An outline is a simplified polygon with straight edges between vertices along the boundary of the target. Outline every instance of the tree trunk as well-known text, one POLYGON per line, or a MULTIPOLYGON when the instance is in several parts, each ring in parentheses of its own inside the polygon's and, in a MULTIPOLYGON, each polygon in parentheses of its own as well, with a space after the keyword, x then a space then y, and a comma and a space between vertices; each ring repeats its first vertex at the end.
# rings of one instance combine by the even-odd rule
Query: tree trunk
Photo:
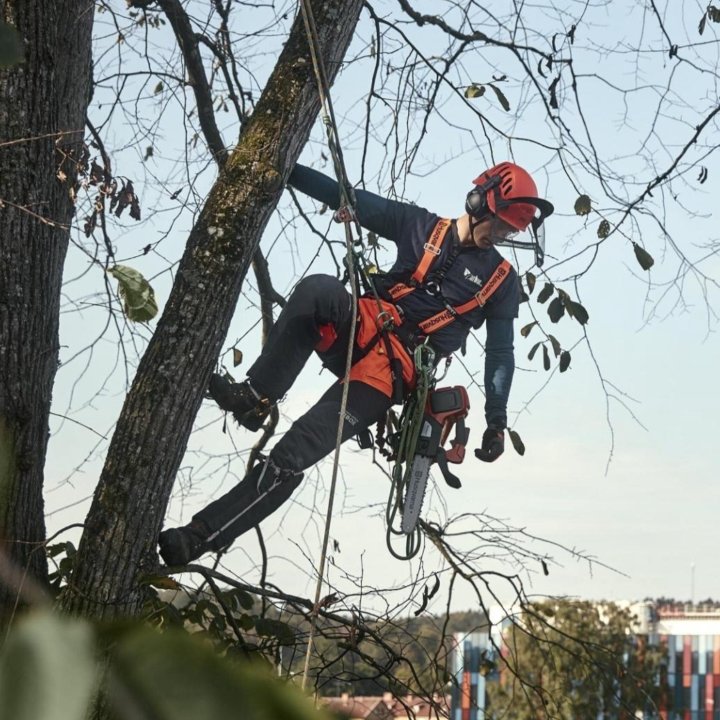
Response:
MULTIPOLYGON (((319 99, 302 20, 298 17, 254 112, 240 136, 238 145, 224 166, 191 233, 165 311, 141 361, 115 431, 78 550, 74 574, 62 601, 65 610, 97 617, 137 614, 144 597, 138 581, 157 566, 156 543, 178 467, 184 454, 193 423, 229 326, 250 261, 288 176, 306 142, 319 109, 319 99)), ((363 0, 315 0, 313 9, 330 83, 336 76, 360 14, 363 0)))
MULTIPOLYGON (((47 577, 47 564, 43 549, 45 530, 43 511, 43 474, 49 430, 49 409, 59 350, 58 330, 61 281, 73 210, 71 187, 77 175, 76 162, 80 158, 91 79, 91 34, 94 4, 89 0, 6 0, 0 4, 0 19, 15 27, 24 40, 24 63, 0 69, 0 552, 5 552, 19 570, 43 582, 47 577)), ((0 626, 12 615, 18 591, 0 584, 0 626)))

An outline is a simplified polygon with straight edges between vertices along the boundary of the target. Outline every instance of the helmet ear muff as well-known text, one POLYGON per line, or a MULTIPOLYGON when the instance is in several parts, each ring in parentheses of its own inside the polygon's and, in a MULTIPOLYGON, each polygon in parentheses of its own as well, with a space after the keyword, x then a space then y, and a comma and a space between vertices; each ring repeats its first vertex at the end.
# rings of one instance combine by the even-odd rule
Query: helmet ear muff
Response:
POLYGON ((467 214, 477 218, 486 215, 488 211, 486 193, 480 187, 476 187, 468 193, 466 197, 465 210, 467 214))
POLYGON ((466 196, 465 211, 470 215, 478 219, 485 217, 490 211, 488 204, 488 194, 501 184, 502 178, 498 175, 494 175, 472 189, 466 196))

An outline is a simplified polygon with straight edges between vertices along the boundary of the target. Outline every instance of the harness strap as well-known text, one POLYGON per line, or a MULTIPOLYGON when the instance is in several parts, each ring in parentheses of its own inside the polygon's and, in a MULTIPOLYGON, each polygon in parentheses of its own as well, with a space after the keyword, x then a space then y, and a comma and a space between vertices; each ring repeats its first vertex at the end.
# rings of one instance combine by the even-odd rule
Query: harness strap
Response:
POLYGON ((416 283, 420 284, 424 281, 431 266, 435 260, 440 254, 443 243, 451 226, 451 220, 441 218, 435 226, 428 240, 424 246, 424 254, 414 272, 412 278, 416 283))
POLYGON ((432 265, 440 254, 442 246, 452 225, 452 220, 441 218, 436 224, 424 246, 424 252, 410 279, 410 284, 399 282, 393 286, 387 291, 391 299, 395 301, 411 293, 424 282, 432 265))
POLYGON ((450 307, 418 323, 418 329, 425 334, 429 334, 438 330, 454 321, 458 316, 466 313, 478 307, 483 307, 510 273, 511 265, 507 260, 503 260, 498 266, 480 291, 474 295, 470 301, 454 307, 450 307))

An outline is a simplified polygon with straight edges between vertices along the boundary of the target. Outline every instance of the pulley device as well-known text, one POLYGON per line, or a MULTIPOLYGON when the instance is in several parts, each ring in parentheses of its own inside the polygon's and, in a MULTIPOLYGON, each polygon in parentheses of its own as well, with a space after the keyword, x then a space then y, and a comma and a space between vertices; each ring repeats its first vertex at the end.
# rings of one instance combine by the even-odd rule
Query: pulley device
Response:
POLYGON ((456 489, 461 487, 459 479, 449 470, 448 463, 458 464, 463 462, 469 431, 464 422, 470 408, 467 390, 461 386, 435 388, 435 353, 427 343, 416 347, 414 357, 417 374, 417 383, 414 391, 404 405, 397 430, 388 437, 394 463, 391 488, 386 512, 388 549, 396 558, 406 560, 416 555, 421 545, 421 534, 419 520, 431 467, 436 462, 447 484, 456 489), (392 536, 403 536, 405 540, 404 553, 393 548, 392 536), (443 448, 454 427, 455 433, 448 449, 443 448))

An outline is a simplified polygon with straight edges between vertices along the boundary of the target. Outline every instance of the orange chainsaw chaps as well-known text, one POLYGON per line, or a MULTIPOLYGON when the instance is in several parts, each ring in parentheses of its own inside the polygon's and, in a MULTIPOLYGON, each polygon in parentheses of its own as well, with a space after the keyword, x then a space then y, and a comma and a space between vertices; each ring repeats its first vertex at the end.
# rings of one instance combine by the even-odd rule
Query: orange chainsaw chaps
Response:
MULTIPOLYGON (((373 387, 389 397, 393 396, 392 377, 385 342, 381 337, 367 354, 351 368, 350 380, 360 381, 373 387)), ((361 298, 358 302, 358 327, 355 344, 362 350, 370 343, 374 341, 385 319, 391 318, 396 325, 402 324, 396 306, 388 302, 378 301, 374 298, 361 298), (378 310, 378 302, 382 309, 378 310)), ((388 335, 394 355, 401 362, 404 387, 406 392, 413 389, 416 381, 414 361, 398 338, 391 331, 388 335)))

